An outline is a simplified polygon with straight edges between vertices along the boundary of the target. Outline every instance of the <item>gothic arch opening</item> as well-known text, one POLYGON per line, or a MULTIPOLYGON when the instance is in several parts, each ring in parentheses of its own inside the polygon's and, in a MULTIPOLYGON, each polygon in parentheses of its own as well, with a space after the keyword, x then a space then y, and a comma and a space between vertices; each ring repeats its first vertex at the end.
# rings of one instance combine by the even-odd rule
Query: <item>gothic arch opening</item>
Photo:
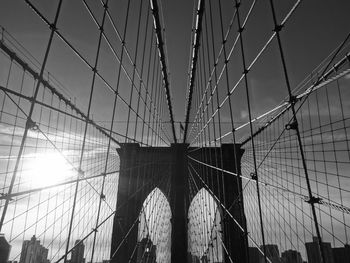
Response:
POLYGON ((171 259, 171 209, 167 198, 159 188, 155 188, 146 198, 142 206, 139 216, 138 235, 137 258, 137 262, 160 263, 170 263, 171 259))
POLYGON ((208 191, 203 188, 194 196, 188 211, 188 252, 189 262, 222 262, 222 245, 221 222, 221 217, 220 208, 208 191))

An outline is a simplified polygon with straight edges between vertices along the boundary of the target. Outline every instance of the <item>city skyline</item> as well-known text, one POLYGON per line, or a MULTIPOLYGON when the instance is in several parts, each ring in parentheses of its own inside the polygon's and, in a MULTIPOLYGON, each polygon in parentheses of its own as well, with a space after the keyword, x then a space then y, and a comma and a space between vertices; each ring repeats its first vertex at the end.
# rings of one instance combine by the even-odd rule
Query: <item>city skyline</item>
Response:
MULTIPOLYGON (((290 249, 283 251, 279 251, 278 246, 274 244, 266 244, 267 256, 274 263, 301 263, 305 262, 310 263, 318 263, 320 260, 320 254, 317 237, 313 237, 312 241, 305 243, 307 253, 306 258, 302 257, 299 251, 290 249)), ((28 263, 51 263, 47 258, 48 254, 48 250, 41 245, 39 240, 37 240, 34 234, 30 240, 25 240, 22 245, 22 249, 19 261, 2 261, 5 263, 11 262, 28 263)), ((142 238, 142 235, 138 244, 137 255, 137 262, 148 262, 149 258, 156 262, 156 246, 148 236, 142 238)), ((327 247, 327 263, 346 263, 346 261, 350 255, 350 246, 346 245, 343 247, 331 247, 330 242, 323 242, 324 246, 327 247)), ((67 262, 72 263, 89 263, 84 256, 84 252, 85 244, 80 240, 75 240, 75 247, 68 257, 67 262)), ((249 263, 262 263, 264 259, 256 247, 249 247, 250 253, 250 259, 249 263)), ((8 244, 3 235, 2 236, 0 247, 1 256, 9 255, 11 248, 8 244)), ((199 256, 193 254, 189 251, 188 253, 191 258, 192 262, 196 262, 197 259, 201 262, 205 262, 206 255, 199 256)), ((105 259, 100 262, 107 262, 105 259)), ((213 261, 216 262, 223 262, 221 261, 213 261)))

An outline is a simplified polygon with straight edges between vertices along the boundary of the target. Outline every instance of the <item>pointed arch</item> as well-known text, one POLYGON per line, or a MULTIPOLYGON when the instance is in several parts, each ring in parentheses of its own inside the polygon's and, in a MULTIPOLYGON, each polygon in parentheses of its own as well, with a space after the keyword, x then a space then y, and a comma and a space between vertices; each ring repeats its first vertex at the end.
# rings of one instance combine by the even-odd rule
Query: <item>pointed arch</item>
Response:
POLYGON ((202 188, 196 194, 192 200, 188 212, 188 248, 189 256, 200 259, 207 259, 211 262, 222 262, 223 257, 222 253, 221 214, 221 210, 215 200, 206 189, 202 188))
POLYGON ((144 201, 139 215, 138 236, 139 248, 137 252, 138 253, 137 257, 140 258, 145 257, 145 251, 147 248, 147 252, 153 253, 152 248, 156 256, 156 262, 170 263, 171 257, 171 220, 172 214, 169 202, 166 196, 159 188, 154 188, 149 194, 144 201))

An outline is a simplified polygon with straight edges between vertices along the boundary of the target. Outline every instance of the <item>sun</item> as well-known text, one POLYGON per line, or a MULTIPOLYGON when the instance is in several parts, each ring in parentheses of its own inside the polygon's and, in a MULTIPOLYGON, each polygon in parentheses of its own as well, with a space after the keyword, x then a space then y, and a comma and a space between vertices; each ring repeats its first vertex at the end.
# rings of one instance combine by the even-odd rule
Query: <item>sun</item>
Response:
POLYGON ((28 164, 29 168, 26 174, 26 181, 28 180, 32 185, 32 187, 40 187, 52 185, 59 183, 71 178, 73 179, 76 172, 72 166, 60 153, 56 152, 46 152, 44 153, 36 153, 33 158, 28 164))

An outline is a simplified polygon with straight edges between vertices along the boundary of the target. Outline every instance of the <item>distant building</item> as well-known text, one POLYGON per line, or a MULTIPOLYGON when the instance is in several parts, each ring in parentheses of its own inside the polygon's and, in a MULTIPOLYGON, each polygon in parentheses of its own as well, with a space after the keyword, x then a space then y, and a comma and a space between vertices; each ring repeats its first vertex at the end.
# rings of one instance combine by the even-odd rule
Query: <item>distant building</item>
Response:
POLYGON ((200 260, 198 256, 192 255, 191 257, 191 261, 189 262, 194 263, 200 263, 200 260))
POLYGON ((198 256, 192 255, 189 251, 187 254, 187 262, 190 263, 201 263, 200 258, 198 256))
POLYGON ((75 247, 72 251, 71 256, 71 263, 85 263, 84 252, 85 246, 83 242, 80 241, 82 240, 76 240, 75 243, 75 247))
POLYGON ((303 261, 301 255, 298 251, 294 250, 289 250, 285 251, 281 254, 282 262, 285 263, 303 263, 303 261))
POLYGON ((144 238, 138 243, 137 256, 137 263, 156 263, 156 247, 151 240, 147 237, 145 238, 144 238))
POLYGON ((192 259, 192 263, 200 263, 200 258, 196 256, 193 256, 192 259))
POLYGON ((48 255, 48 249, 47 249, 40 244, 40 240, 36 239, 35 235, 34 234, 31 240, 25 240, 22 245, 22 247, 20 259, 19 263, 47 263, 50 261, 47 259, 48 255))
POLYGON ((350 245, 346 244, 344 247, 340 247, 334 248, 332 249, 333 253, 334 261, 336 263, 349 263, 350 261, 350 245))
MULTIPOLYGON (((265 244, 266 255, 272 262, 273 263, 280 263, 281 261, 279 254, 279 250, 277 245, 273 244, 267 244, 266 246, 265 244)), ((262 257, 261 256, 260 262, 265 262, 264 258, 262 257)), ((261 246, 261 250, 264 251, 264 246, 261 246)))
POLYGON ((11 245, 8 243, 3 234, 0 234, 0 263, 7 263, 8 261, 9 256, 11 248, 11 245))
POLYGON ((253 247, 249 247, 248 249, 249 259, 249 263, 259 263, 262 257, 261 252, 257 249, 259 248, 253 247))
POLYGON ((201 257, 201 261, 199 262, 204 263, 208 263, 209 262, 207 256, 208 255, 204 255, 201 257))
MULTIPOLYGON (((317 237, 313 237, 313 242, 305 243, 307 254, 308 259, 308 263, 317 263, 321 262, 321 253, 319 248, 318 239, 317 237)), ((322 246, 324 252, 325 260, 326 262, 323 263, 335 263, 334 261, 332 247, 331 249, 331 244, 323 241, 322 246)))

